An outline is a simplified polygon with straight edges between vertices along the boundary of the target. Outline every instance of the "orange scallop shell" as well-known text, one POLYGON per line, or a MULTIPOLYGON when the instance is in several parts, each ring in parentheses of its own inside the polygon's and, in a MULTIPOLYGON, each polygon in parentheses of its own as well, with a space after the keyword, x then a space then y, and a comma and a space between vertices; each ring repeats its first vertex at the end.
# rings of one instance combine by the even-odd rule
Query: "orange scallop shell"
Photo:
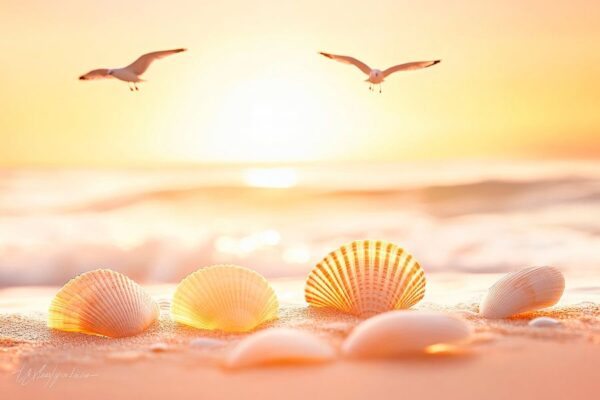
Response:
POLYGON ((311 306, 332 308, 356 316, 365 317, 391 310, 410 308, 424 297, 426 283, 424 272, 417 261, 405 250, 391 243, 375 240, 363 240, 349 243, 330 253, 309 274, 305 288, 305 299, 311 306))

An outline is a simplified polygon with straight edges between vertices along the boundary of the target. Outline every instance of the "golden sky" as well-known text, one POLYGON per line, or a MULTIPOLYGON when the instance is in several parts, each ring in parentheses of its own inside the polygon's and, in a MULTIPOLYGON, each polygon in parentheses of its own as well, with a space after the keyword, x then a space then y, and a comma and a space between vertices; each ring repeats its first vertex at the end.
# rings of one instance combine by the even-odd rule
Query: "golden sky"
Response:
POLYGON ((156 1, 92 1, 0 0, 0 165, 136 165, 173 163, 377 160, 423 160, 445 158, 596 158, 600 157, 600 5, 597 0, 521 1, 424 0, 334 1, 156 1), (139 93, 130 93, 126 83, 117 81, 78 82, 77 76, 93 68, 125 66, 144 52, 185 46, 190 50, 152 64, 139 93), (318 56, 319 50, 356 56, 373 67, 385 68, 401 62, 442 58, 442 63, 426 70, 399 73, 388 78, 381 94, 369 92, 359 70, 318 56))

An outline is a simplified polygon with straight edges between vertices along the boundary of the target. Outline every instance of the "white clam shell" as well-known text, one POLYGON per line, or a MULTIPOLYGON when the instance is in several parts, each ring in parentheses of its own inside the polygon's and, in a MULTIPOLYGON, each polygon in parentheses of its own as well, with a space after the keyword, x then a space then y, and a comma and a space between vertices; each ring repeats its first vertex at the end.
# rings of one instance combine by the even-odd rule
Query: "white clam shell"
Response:
POLYGON ((335 351, 331 346, 313 334, 305 331, 287 328, 272 328, 255 333, 240 342, 229 355, 226 362, 226 366, 232 368, 241 368, 253 366, 273 364, 295 364, 318 363, 329 361, 335 356, 335 351))
POLYGON ((553 318, 547 317, 539 317, 533 319, 529 321, 528 325, 532 327, 553 327, 560 326, 561 322, 553 318))
POLYGON ((407 311, 400 310, 383 313, 364 321, 357 326, 346 339, 342 346, 342 352, 345 356, 353 358, 387 358, 424 352, 427 347, 438 344, 451 344, 467 339, 471 333, 470 327, 462 320, 446 314, 433 312, 407 311))
POLYGON ((531 267, 506 275, 490 288, 480 305, 480 315, 486 318, 495 319, 509 317, 520 313, 542 309, 556 304, 560 299, 564 291, 565 283, 563 275, 556 267, 531 267))
POLYGON ((99 269, 82 274, 71 280, 55 295, 50 306, 48 320, 48 327, 65 331, 112 337, 122 337, 135 335, 144 331, 158 318, 159 308, 157 304, 143 288, 123 274, 107 269, 99 269))
POLYGON ((316 265, 307 278, 305 289, 305 299, 311 306, 332 308, 343 312, 361 317, 366 317, 386 311, 409 308, 424 297, 426 283, 423 270, 410 254, 403 249, 391 243, 375 240, 363 240, 351 242, 332 252, 316 265))

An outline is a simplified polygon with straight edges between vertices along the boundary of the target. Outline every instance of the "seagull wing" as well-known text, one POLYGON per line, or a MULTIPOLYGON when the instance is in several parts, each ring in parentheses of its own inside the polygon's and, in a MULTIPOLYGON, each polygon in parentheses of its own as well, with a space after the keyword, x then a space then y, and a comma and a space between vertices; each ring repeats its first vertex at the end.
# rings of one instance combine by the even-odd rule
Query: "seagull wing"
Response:
POLYGON ((349 64, 353 65, 360 69, 364 73, 369 75, 371 71, 370 67, 364 63, 352 57, 340 55, 336 55, 323 52, 319 52, 319 54, 331 59, 342 63, 349 64))
POLYGON ((137 75, 143 74, 154 60, 166 57, 167 56, 188 50, 180 47, 179 49, 152 52, 143 55, 131 64, 126 67, 125 68, 133 72, 137 75))
POLYGON ((94 80, 101 79, 110 78, 109 71, 108 69, 97 69, 89 72, 79 77, 79 80, 94 80))
POLYGON ((432 61, 423 61, 411 62, 394 66, 387 69, 383 71, 383 76, 386 77, 395 72, 402 71, 416 70, 429 67, 436 64, 442 60, 434 60, 432 61))

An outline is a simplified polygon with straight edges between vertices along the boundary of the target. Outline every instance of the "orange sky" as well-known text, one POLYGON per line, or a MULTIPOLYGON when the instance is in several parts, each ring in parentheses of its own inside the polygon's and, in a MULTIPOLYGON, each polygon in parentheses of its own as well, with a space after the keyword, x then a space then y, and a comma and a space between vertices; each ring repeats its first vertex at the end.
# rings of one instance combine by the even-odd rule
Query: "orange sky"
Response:
POLYGON ((127 165, 207 162, 255 162, 341 160, 424 160, 435 158, 537 157, 600 158, 600 4, 597 0, 541 1, 409 1, 383 0, 373 3, 361 1, 230 1, 208 2, 170 0, 166 2, 0 0, 0 165, 127 165), (130 93, 125 83, 116 81, 79 82, 76 77, 92 68, 125 66, 143 52, 186 46, 189 51, 158 62, 149 69, 140 93, 130 93), (359 70, 319 57, 317 50, 353 55, 380 69, 405 61, 441 58, 443 63, 426 70, 402 73, 388 78, 382 95, 370 93, 359 70))

